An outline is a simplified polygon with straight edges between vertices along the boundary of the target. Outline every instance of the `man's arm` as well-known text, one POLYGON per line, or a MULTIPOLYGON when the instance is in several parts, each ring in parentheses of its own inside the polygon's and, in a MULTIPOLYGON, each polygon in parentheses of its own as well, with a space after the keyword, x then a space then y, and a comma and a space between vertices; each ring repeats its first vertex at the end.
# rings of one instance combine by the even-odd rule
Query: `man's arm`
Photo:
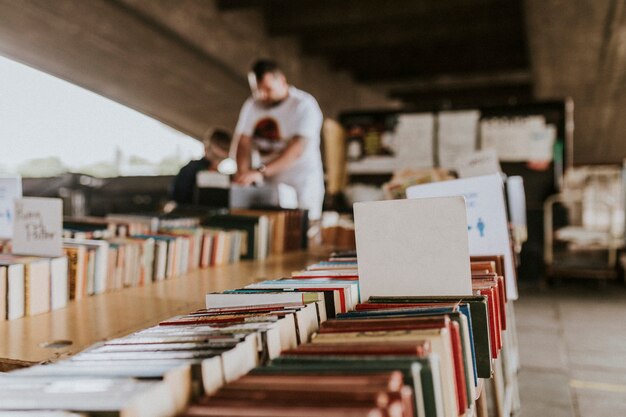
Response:
POLYGON ((250 171, 251 166, 251 162, 252 140, 250 136, 241 133, 237 139, 237 150, 236 154, 237 166, 237 173, 235 177, 235 181, 240 176, 250 171))
MULTIPOLYGON (((247 185, 254 183, 261 183, 264 177, 271 177, 291 167, 302 154, 304 150, 306 138, 299 136, 294 136, 280 154, 266 165, 263 173, 258 171, 249 169, 250 164, 249 149, 248 150, 247 170, 239 170, 235 181, 240 184, 247 185)), ((248 136, 248 146, 250 146, 250 139, 248 136)), ((238 155, 238 165, 239 163, 239 153, 238 155)), ((238 150, 243 148, 238 147, 238 150)))

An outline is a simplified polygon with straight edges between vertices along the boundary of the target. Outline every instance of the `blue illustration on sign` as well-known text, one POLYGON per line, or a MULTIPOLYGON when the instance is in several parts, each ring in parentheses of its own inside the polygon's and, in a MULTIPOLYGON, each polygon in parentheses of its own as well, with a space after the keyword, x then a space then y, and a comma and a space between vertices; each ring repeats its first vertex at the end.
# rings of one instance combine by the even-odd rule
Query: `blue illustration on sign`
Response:
POLYGON ((484 237, 485 233, 485 224, 482 219, 483 218, 479 218, 477 224, 478 225, 476 225, 481 237, 484 237))

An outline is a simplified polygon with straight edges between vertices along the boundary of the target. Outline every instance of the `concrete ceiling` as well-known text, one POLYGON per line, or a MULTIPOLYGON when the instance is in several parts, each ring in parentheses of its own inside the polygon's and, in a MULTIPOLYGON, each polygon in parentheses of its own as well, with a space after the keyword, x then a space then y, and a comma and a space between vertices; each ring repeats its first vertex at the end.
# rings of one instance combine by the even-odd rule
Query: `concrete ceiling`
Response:
POLYGON ((340 110, 379 107, 463 107, 573 96, 576 108, 575 163, 620 162, 626 155, 626 142, 620 135, 626 128, 626 95, 621 94, 626 85, 626 3, 621 0, 422 0, 167 0, 0 0, 0 53, 94 91, 154 117, 196 138, 209 127, 218 124, 233 128, 240 106, 248 93, 245 76, 249 64, 260 55, 274 57, 284 64, 290 82, 316 95, 326 115, 335 116, 340 110))
POLYGON ((408 104, 420 107, 459 106, 482 104, 498 104, 519 100, 527 101, 532 95, 529 59, 527 49, 522 0, 399 0, 383 2, 375 0, 218 0, 221 11, 255 9, 263 15, 268 33, 272 36, 291 36, 297 38, 306 53, 323 58, 337 70, 346 70, 358 80, 408 104))

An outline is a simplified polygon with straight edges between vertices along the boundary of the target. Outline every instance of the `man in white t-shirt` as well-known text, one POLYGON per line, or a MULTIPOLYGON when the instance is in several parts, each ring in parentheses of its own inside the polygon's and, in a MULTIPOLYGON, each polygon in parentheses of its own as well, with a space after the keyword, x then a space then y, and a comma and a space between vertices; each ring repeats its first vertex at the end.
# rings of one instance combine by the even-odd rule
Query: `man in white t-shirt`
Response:
POLYGON ((313 96, 288 84, 285 76, 274 61, 266 60, 258 60, 253 66, 250 78, 253 96, 247 99, 241 110, 235 132, 235 140, 238 141, 237 160, 238 171, 235 177, 235 182, 244 185, 263 182, 275 184, 284 183, 293 186, 297 193, 299 208, 309 209, 309 219, 319 219, 321 215, 324 193, 323 172, 320 148, 320 136, 323 118, 319 105, 313 96), (260 157, 260 161, 253 161, 252 155, 257 153, 260 157))

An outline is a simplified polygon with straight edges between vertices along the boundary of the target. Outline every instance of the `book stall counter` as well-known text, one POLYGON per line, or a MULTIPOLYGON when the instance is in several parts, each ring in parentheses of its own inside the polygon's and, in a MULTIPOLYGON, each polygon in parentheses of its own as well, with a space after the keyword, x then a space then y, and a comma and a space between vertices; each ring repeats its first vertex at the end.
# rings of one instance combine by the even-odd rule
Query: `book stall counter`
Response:
POLYGON ((102 294, 69 303, 67 307, 47 313, 0 323, 0 372, 44 362, 51 362, 77 353, 97 342, 121 336, 156 324, 169 317, 204 307, 204 294, 243 286, 264 279, 287 276, 307 263, 312 263, 324 257, 321 252, 300 251, 279 255, 273 255, 266 260, 244 261, 228 265, 196 270, 179 278, 151 283, 143 287, 129 288, 119 291, 102 294))

